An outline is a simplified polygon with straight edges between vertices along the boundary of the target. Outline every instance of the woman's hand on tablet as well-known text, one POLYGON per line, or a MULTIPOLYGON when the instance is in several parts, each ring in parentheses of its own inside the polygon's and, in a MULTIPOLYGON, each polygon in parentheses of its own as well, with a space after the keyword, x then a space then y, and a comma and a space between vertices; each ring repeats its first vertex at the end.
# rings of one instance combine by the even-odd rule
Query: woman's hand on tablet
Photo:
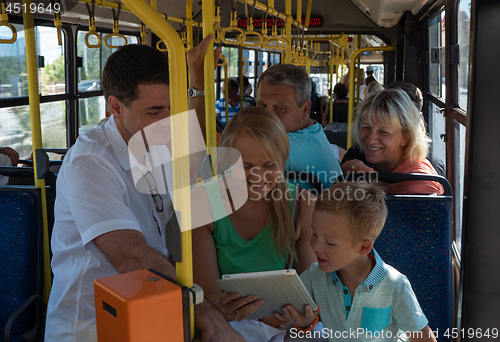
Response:
POLYGON ((254 295, 242 297, 241 298, 239 293, 224 293, 219 295, 217 299, 217 305, 220 310, 227 320, 241 321, 246 318, 258 309, 265 301, 262 299, 257 300, 257 296, 254 295))
POLYGON ((301 328, 310 326, 316 319, 321 309, 318 305, 317 311, 313 311, 310 305, 305 305, 304 315, 300 313, 291 305, 287 305, 282 307, 283 315, 275 311, 275 317, 285 322, 286 321, 296 326, 301 328))

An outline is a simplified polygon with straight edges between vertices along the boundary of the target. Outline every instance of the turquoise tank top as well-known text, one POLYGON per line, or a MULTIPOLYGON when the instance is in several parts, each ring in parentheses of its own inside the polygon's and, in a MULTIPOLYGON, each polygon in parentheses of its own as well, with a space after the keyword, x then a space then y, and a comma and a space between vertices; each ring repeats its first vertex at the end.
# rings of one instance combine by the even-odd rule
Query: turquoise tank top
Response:
MULTIPOLYGON (((226 216, 221 219, 214 222, 214 231, 213 236, 216 248, 220 275, 229 274, 276 270, 285 269, 288 258, 288 255, 283 256, 276 249, 272 240, 273 226, 272 222, 267 225, 260 233, 251 240, 247 241, 242 238, 234 228, 228 216, 226 216)), ((206 191, 210 202, 212 212, 221 206, 215 204, 223 202, 219 191, 206 191)), ((288 186, 291 191, 291 198, 290 205, 292 213, 292 219, 294 214, 297 190, 297 186, 288 183, 288 186)))

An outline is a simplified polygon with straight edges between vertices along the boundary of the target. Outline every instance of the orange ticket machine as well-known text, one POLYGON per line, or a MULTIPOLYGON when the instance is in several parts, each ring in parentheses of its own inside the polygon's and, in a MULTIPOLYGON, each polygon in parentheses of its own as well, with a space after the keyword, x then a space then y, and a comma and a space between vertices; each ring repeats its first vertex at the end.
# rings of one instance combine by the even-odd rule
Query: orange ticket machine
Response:
POLYGON ((180 285, 171 279, 154 270, 141 270, 94 280, 95 299, 95 306, 97 326, 98 342, 177 342, 190 341, 189 302, 190 298, 189 289, 180 285))

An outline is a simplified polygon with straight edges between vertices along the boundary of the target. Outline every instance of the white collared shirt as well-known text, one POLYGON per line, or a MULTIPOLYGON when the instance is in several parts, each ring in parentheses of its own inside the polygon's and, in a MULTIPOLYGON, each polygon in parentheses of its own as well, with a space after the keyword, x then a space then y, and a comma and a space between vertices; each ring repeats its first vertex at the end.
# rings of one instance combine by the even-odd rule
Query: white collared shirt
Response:
POLYGON ((54 278, 48 306, 45 341, 97 341, 96 333, 93 283, 95 279, 115 275, 117 271, 93 242, 96 237, 115 230, 130 229, 139 231, 144 235, 149 246, 168 257, 164 239, 164 226, 172 212, 172 204, 169 196, 162 196, 164 212, 158 213, 151 195, 136 191, 132 175, 127 145, 118 130, 113 116, 106 123, 79 137, 76 143, 68 152, 58 176, 55 209, 55 221, 51 244, 53 254, 52 267, 54 278))

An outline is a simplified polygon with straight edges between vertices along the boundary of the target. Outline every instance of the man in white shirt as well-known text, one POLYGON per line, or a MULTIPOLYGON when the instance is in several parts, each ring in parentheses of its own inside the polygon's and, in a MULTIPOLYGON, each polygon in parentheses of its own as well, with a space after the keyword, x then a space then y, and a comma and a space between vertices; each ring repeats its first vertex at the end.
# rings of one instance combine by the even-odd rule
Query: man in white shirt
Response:
MULTIPOLYGON (((164 244, 164 227, 172 211, 172 204, 168 195, 160 196, 138 192, 135 187, 130 164, 127 144, 134 134, 147 126, 170 116, 170 105, 167 57, 153 48, 143 45, 128 45, 119 49, 109 57, 103 72, 102 83, 104 94, 113 117, 101 126, 79 137, 76 143, 68 152, 58 177, 55 210, 55 221, 51 244, 53 253, 52 266, 54 280, 48 307, 45 341, 97 341, 95 317, 93 282, 97 278, 144 269, 154 269, 175 279, 175 267, 167 260, 168 252, 164 244)), ((242 337, 233 331, 220 313, 207 300, 195 307, 196 326, 202 331, 204 341, 243 341, 242 337)), ((188 53, 188 64, 191 74, 191 84, 197 94, 204 86, 202 60, 211 36, 188 53)), ((204 97, 198 97, 190 100, 190 108, 197 108, 200 125, 204 127, 203 109, 204 97)))

